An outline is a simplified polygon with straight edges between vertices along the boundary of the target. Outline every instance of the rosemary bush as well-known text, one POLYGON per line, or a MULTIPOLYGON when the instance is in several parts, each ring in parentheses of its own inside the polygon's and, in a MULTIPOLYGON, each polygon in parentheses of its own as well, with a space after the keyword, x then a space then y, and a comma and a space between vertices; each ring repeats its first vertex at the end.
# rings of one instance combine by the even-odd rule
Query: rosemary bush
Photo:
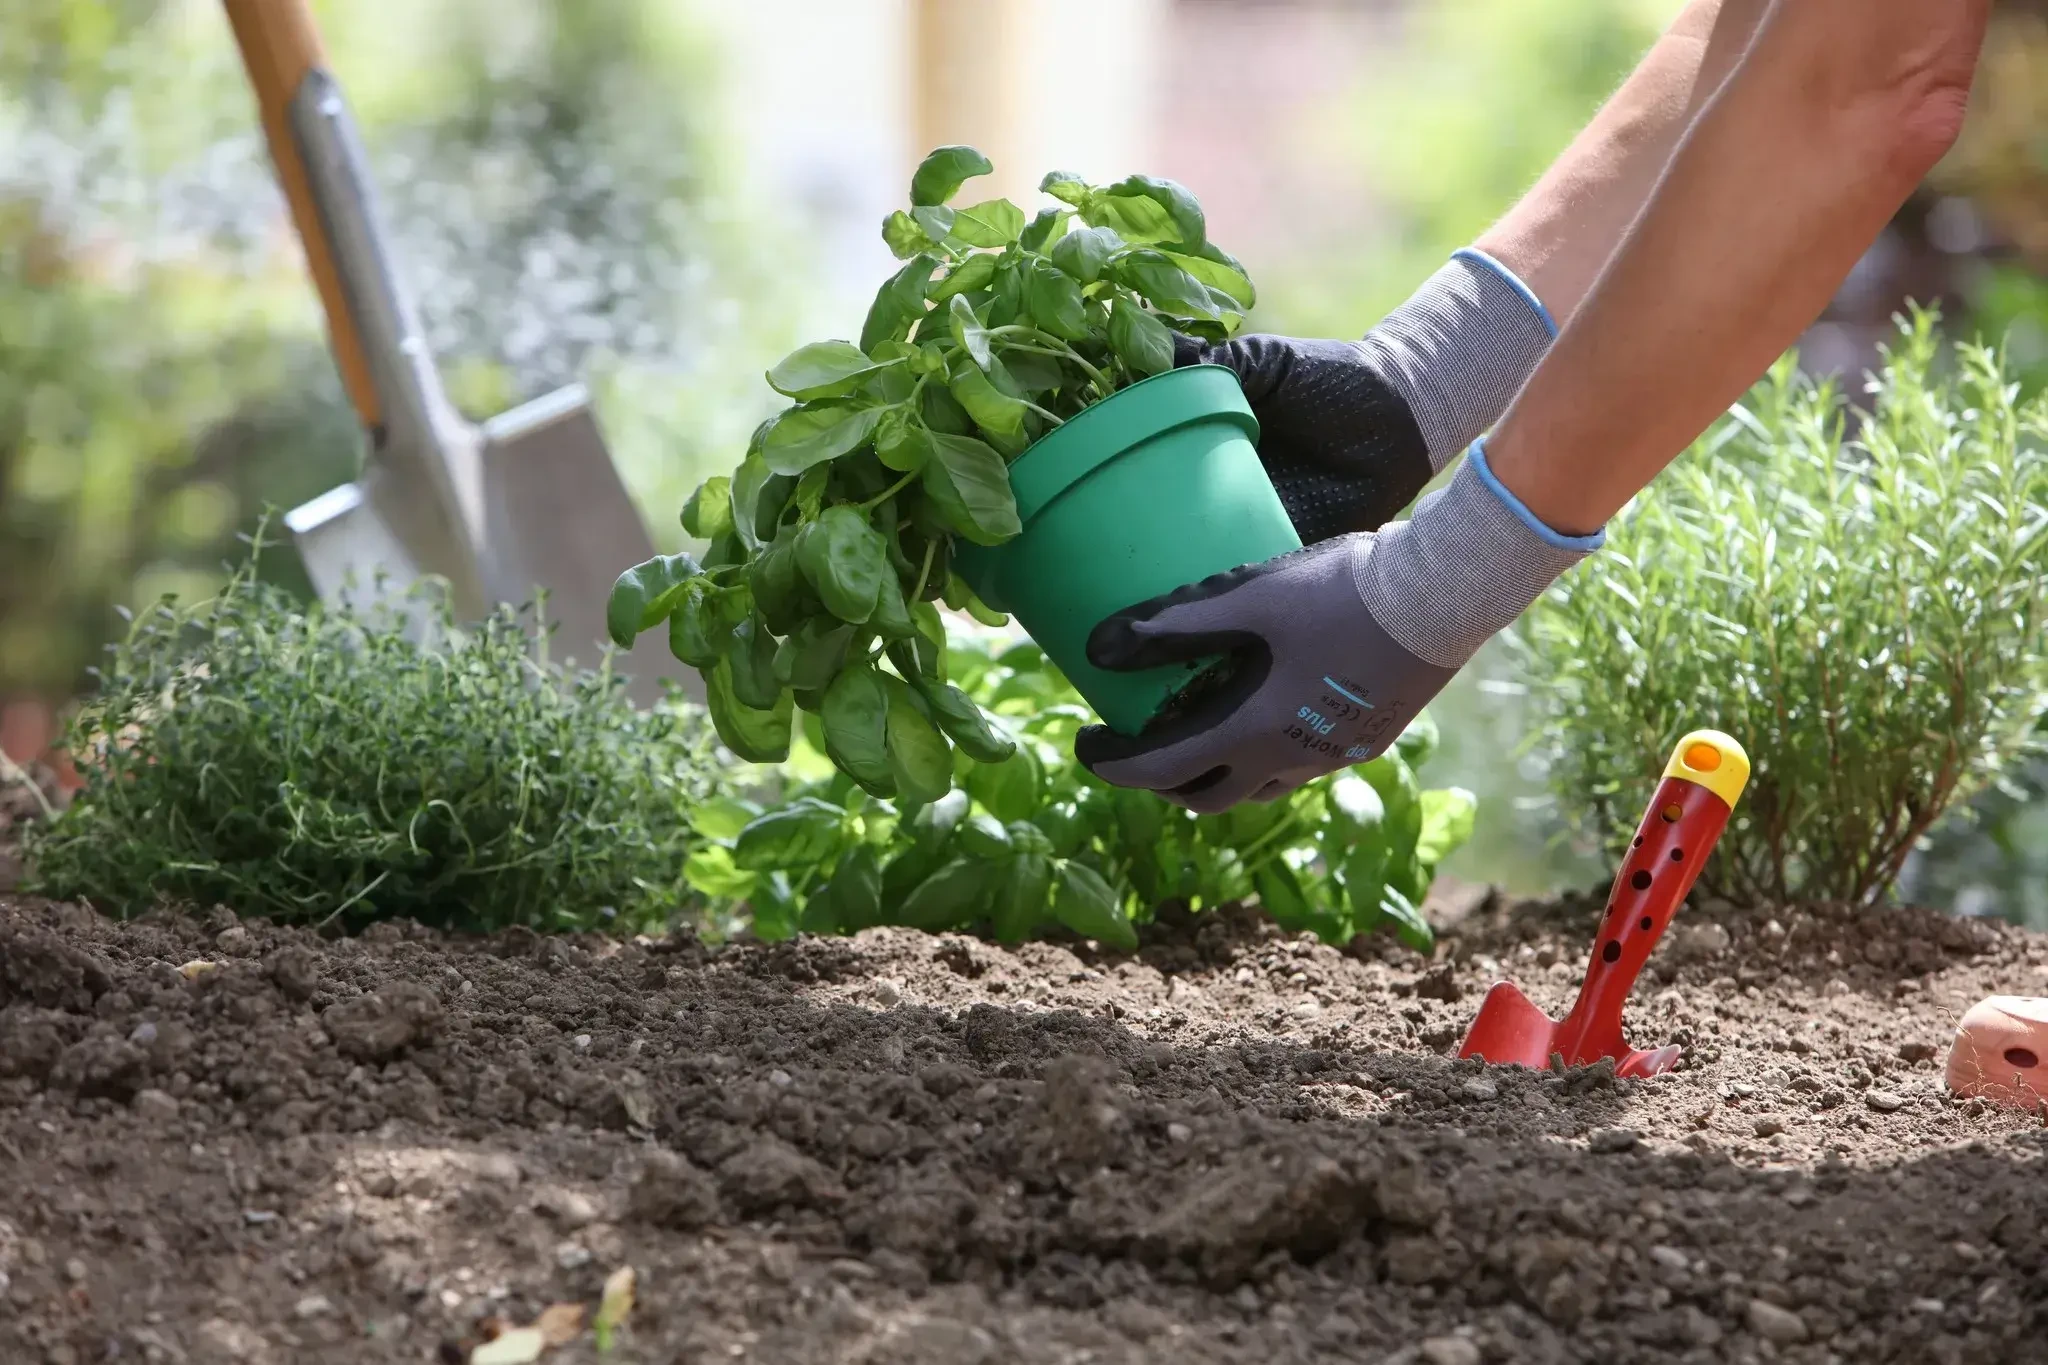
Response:
POLYGON ((1554 789, 1568 817, 1618 852, 1674 739, 1692 726, 1713 725, 1741 739, 1754 762, 1754 777, 1704 883, 1723 894, 1755 902, 1806 898, 1868 903, 1886 894, 1908 855, 1951 804, 1994 782, 2025 749, 2048 700, 2048 455, 2048 406, 2021 405, 1999 354, 1978 346, 1943 350, 1932 314, 1915 311, 1886 353, 1865 411, 1853 414, 1834 384, 1801 378, 1790 356, 1615 523, 1608 548, 1562 581, 1529 616, 1520 635, 1554 789))
POLYGON ((74 723, 71 744, 87 786, 28 847, 31 888, 49 896, 87 898, 112 913, 137 913, 159 902, 227 903, 243 913, 342 926, 401 916, 444 927, 487 930, 521 924, 542 930, 651 928, 690 895, 682 876, 692 844, 686 810, 716 785, 709 727, 679 701, 638 712, 607 668, 572 674, 548 661, 525 617, 511 610, 459 632, 434 602, 426 644, 407 639, 397 618, 301 604, 253 576, 253 556, 216 598, 187 609, 166 601, 139 616, 100 672, 98 693, 74 723))

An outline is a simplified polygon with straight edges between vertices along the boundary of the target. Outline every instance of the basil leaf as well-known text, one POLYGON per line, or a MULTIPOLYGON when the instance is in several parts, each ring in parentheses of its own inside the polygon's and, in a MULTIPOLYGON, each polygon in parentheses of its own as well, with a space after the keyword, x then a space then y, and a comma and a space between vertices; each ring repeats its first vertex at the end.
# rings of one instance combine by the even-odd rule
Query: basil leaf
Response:
POLYGON ((997 728, 986 713, 959 688, 948 684, 925 689, 925 696, 941 729, 967 756, 981 764, 1002 763, 1011 757, 1018 747, 1014 739, 997 728))
POLYGON ((985 546, 999 544, 1018 535, 1022 528, 1004 460, 992 447, 969 436, 933 435, 933 456, 922 470, 921 484, 948 526, 973 543, 985 546))
POLYGON ((776 630, 792 629, 804 613, 803 582, 796 550, 797 533, 789 532, 779 536, 760 553, 747 570, 747 584, 758 613, 765 625, 776 630))
POLYGON ((761 504, 768 484, 775 476, 758 450, 751 450, 731 477, 730 514, 733 528, 747 549, 758 549, 766 538, 761 533, 761 504))
POLYGON ((977 366, 985 367, 990 363, 992 355, 986 331, 964 295, 955 294, 948 303, 948 322, 954 340, 973 360, 977 366))
POLYGON ((1080 284, 1093 284, 1099 279, 1111 255, 1126 244, 1114 230, 1104 227, 1092 227, 1070 231, 1050 251, 1051 263, 1080 284))
POLYGON ((1204 215, 1194 195, 1176 181, 1142 175, 1135 175, 1087 196, 1084 214, 1094 223, 1114 229, 1134 244, 1171 244, 1195 251, 1207 241, 1204 215))
POLYGON ((927 296, 934 302, 942 302, 955 296, 969 294, 987 287, 997 273, 997 257, 984 253, 970 256, 932 286, 927 296))
POLYGON ((1167 259, 1212 290, 1219 291, 1235 305, 1247 309, 1256 304, 1256 292, 1248 276, 1237 261, 1219 248, 1205 245, 1201 254, 1191 255, 1173 251, 1164 252, 1167 259))
POLYGON ((991 917, 996 938, 1005 943, 1025 942, 1046 916, 1054 875, 1054 860, 1044 852, 1034 850, 1013 855, 1003 866, 991 917))
POLYGON ((899 904, 897 919, 908 926, 935 932, 961 927, 980 917, 988 906, 999 872, 995 865, 978 859, 955 858, 940 867, 916 886, 899 904))
POLYGON ((1117 281, 1139 294, 1160 311, 1176 317, 1219 321, 1222 315, 1204 284, 1177 265, 1162 252, 1155 250, 1137 250, 1120 257, 1110 267, 1117 281))
POLYGON ((719 666, 726 670, 734 697, 743 705, 756 710, 772 710, 780 699, 784 688, 774 673, 773 662, 777 642, 757 611, 740 623, 733 632, 734 644, 720 659, 719 666))
POLYGON ((684 506, 680 523, 687 534, 704 539, 714 539, 733 527, 731 504, 731 478, 721 475, 706 480, 694 491, 684 506))
POLYGON ((626 570, 616 581, 607 600, 607 628, 612 640, 621 648, 631 647, 638 635, 668 617, 685 585, 699 573, 696 561, 687 554, 661 555, 626 570))
POLYGON ((910 210, 911 217, 932 242, 943 243, 952 236, 956 216, 953 210, 942 205, 916 206, 910 210))
POLYGON ((773 669, 780 682, 800 693, 822 693, 843 666, 851 650, 856 627, 820 615, 807 621, 781 643, 774 656, 773 669))
POLYGON ((997 198, 958 210, 953 221, 953 234, 957 240, 974 247, 991 248, 1004 247, 1017 240, 1026 225, 1023 210, 1005 198, 997 198))
POLYGON ((754 892, 758 879, 755 874, 741 870, 735 865, 732 851, 722 845, 713 844, 700 847, 692 851, 686 859, 683 871, 684 880, 691 888, 715 900, 744 900, 754 892))
POLYGON ((1048 260, 1032 260, 1025 282, 1026 306, 1033 320, 1045 331, 1066 341, 1081 341, 1090 339, 1090 330, 1080 287, 1075 278, 1048 260))
POLYGON ((732 640, 730 628, 719 630, 714 610, 709 603, 708 579, 696 578, 687 583, 669 618, 669 644, 672 655, 680 661, 700 670, 711 666, 732 640))
POLYGON ((911 639, 918 631, 904 595, 901 583, 894 568, 885 568, 875 608, 867 624, 872 633, 885 642, 895 642, 911 639))
POLYGON ((934 249, 937 244, 923 226, 908 212, 896 209, 884 219, 882 231, 883 240, 894 256, 900 259, 908 259, 934 249))
POLYGON ((756 763, 784 762, 789 755, 791 700, 786 691, 779 691, 772 707, 765 709, 749 707, 736 698, 733 680, 734 653, 721 658, 706 679, 707 704, 717 734, 726 747, 743 760, 756 763))
POLYGON ((823 461, 833 459, 852 450, 868 439, 880 417, 878 408, 819 407, 790 409, 779 418, 763 437, 762 456, 770 469, 777 474, 796 475, 823 461))
POLYGON ((1454 788, 1423 791, 1420 798, 1421 822, 1416 848, 1416 857, 1425 873, 1433 873, 1439 863, 1471 838, 1476 821, 1478 799, 1467 789, 1454 788))
MULTIPOLYGON (((882 881, 878 854, 872 845, 860 844, 843 856, 829 883, 829 902, 835 922, 829 928, 842 932, 854 932, 881 922, 882 881)), ((808 905, 803 923, 808 932, 827 932, 823 925, 813 930, 808 905)))
POLYGON ((1083 207, 1092 191, 1083 178, 1071 172, 1053 170, 1040 180, 1039 191, 1076 208, 1083 207))
POLYGON ((942 257, 936 253, 924 252, 916 255, 881 287, 872 303, 861 332, 860 345, 864 351, 875 351, 884 341, 903 340, 914 323, 924 316, 927 293, 933 272, 941 263, 942 257))
POLYGON ((1114 891, 1100 875, 1082 863, 1070 859, 1057 862, 1050 908, 1053 918, 1077 934, 1128 952, 1137 948, 1136 933, 1114 891))
POLYGON ((915 206, 932 206, 945 204, 968 179, 990 174, 994 168, 987 157, 972 147, 963 145, 950 145, 937 148, 925 157, 914 173, 910 188, 910 201, 915 206))
POLYGON ((1018 243, 1027 252, 1040 253, 1045 252, 1060 239, 1073 220, 1073 214, 1067 209, 1044 208, 1040 210, 1019 235, 1018 243))
POLYGON ((1112 304, 1109 329, 1111 345, 1118 358, 1135 373, 1148 376, 1166 372, 1174 367, 1174 346, 1170 330, 1152 313, 1130 299, 1119 297, 1112 304))
POLYGON ((692 830, 706 839, 724 842, 736 838, 745 825, 763 812, 757 803, 730 796, 712 796, 696 803, 688 812, 687 819, 692 830))
POLYGON ((888 694, 886 741, 889 764, 899 795, 908 802, 925 803, 936 801, 952 790, 952 751, 946 739, 919 707, 907 683, 887 675, 880 675, 888 694))
POLYGON ((1045 776, 1042 766, 1032 745, 1016 745, 1010 757, 997 761, 980 761, 967 773, 964 783, 969 794, 998 819, 1009 821, 1029 819, 1038 811, 1043 799, 1045 776))
POLYGON ((1028 351, 1012 349, 996 353, 995 364, 1006 370, 1019 395, 1036 395, 1063 388, 1073 382, 1055 358, 1028 351))
POLYGON ((1416 715, 1397 739, 1394 747, 1402 759, 1411 769, 1418 770, 1435 754, 1440 742, 1440 729, 1427 709, 1416 715))
POLYGON ((1390 886, 1387 890, 1381 904, 1382 912, 1394 924, 1396 937, 1415 952, 1426 955, 1432 954, 1435 944, 1434 931, 1426 919, 1407 896, 1390 886))
POLYGON ((1395 752, 1387 752, 1353 770, 1372 785, 1380 796, 1385 812, 1385 837, 1396 858, 1412 853, 1420 835, 1422 819, 1419 785, 1411 769, 1395 752))
POLYGON ((748 872, 807 868, 835 858, 844 840, 844 812, 838 807, 812 797, 803 797, 756 817, 741 830, 734 843, 734 862, 737 867, 748 872))
POLYGON ((879 421, 875 437, 876 456, 884 466, 898 472, 912 472, 921 468, 931 454, 931 443, 928 435, 910 414, 908 408, 897 407, 886 410, 879 421))
POLYGON ((900 362, 872 360, 861 348, 848 341, 824 341, 804 346, 786 356, 767 372, 767 381, 776 391, 799 401, 843 396, 850 393, 869 377, 900 362))
POLYGON ((896 789, 888 752, 887 722, 888 694, 879 675, 871 665, 860 664, 841 672, 826 690, 819 712, 827 754, 836 766, 872 794, 884 797, 894 796, 896 789))
POLYGON ((872 616, 884 579, 892 576, 885 542, 857 506, 842 503, 825 509, 800 545, 798 564, 826 607, 839 620, 856 624, 864 623, 872 616))
POLYGON ((1007 454, 1021 453, 1028 443, 1025 433, 1026 404, 1019 399, 1002 393, 987 374, 971 365, 962 363, 957 365, 950 381, 950 390, 993 446, 1007 454))
POLYGON ((963 850, 976 857, 995 858, 1008 855, 1012 850, 1008 832, 1002 822, 987 813, 977 811, 971 813, 958 829, 956 836, 963 850))

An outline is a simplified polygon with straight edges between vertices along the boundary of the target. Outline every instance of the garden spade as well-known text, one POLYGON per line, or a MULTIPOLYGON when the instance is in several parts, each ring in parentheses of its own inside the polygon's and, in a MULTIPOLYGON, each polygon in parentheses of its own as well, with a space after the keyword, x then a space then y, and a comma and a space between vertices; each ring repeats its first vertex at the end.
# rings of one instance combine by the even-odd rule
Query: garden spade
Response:
MULTIPOLYGON (((293 509, 285 519, 316 589, 329 601, 354 593, 392 598, 428 574, 446 582, 452 608, 464 620, 484 615, 500 603, 524 603, 544 588, 555 648, 586 661, 602 646, 606 595, 619 570, 653 555, 649 536, 621 481, 581 386, 567 387, 475 425, 458 413, 447 397, 382 221, 357 129, 324 52, 306 0, 224 0, 257 99, 268 145, 326 315, 334 356, 370 445, 360 478, 293 509)), ((701 699, 701 684, 651 635, 625 657, 637 701, 653 701, 670 678, 701 699)))
POLYGON ((1677 745, 1617 876, 1578 998, 1563 1021, 1552 1021, 1512 983, 1502 980, 1489 990, 1459 1051, 1460 1058, 1479 1058, 1489 1063, 1541 1068, 1556 1058, 1571 1066, 1613 1058, 1618 1076, 1651 1076, 1670 1070, 1682 1050, 1674 1044, 1646 1052, 1628 1048, 1622 1029, 1623 1009, 1639 973, 1722 834, 1749 776, 1750 762, 1740 744, 1722 733, 1702 730, 1686 735, 1677 745))

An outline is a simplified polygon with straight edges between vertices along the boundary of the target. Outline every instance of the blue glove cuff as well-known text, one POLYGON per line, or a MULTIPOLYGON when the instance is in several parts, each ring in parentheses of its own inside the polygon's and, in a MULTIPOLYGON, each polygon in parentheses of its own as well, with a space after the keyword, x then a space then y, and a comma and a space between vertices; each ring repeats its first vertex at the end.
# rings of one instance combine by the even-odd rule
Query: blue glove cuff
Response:
POLYGON ((1470 261, 1492 272, 1511 288, 1535 313, 1551 339, 1555 340, 1560 330, 1550 312, 1530 287, 1508 267, 1489 254, 1475 247, 1466 247, 1452 253, 1452 259, 1470 261))
POLYGON ((1534 535, 1553 548, 1587 554, 1603 547, 1606 537, 1605 527, 1588 536, 1573 536, 1556 531, 1538 518, 1519 498, 1502 484, 1491 468, 1484 451, 1485 442, 1482 438, 1471 446, 1467 458, 1484 487, 1503 503, 1534 535))

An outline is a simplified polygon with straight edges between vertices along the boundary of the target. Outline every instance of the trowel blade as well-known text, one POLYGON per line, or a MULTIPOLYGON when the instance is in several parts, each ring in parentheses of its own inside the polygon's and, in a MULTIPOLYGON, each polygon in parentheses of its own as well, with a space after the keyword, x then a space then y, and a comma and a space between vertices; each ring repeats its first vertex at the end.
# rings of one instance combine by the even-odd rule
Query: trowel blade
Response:
POLYGON ((324 602, 349 604, 362 609, 388 608, 405 615, 416 638, 428 615, 425 604, 407 598, 407 591, 421 576, 420 568, 395 531, 379 513, 364 484, 354 483, 339 486, 289 511, 283 518, 314 589, 324 602))
MULTIPOLYGON (((547 618, 555 627, 550 644, 551 656, 593 666, 606 645, 605 604, 618 574, 655 553, 649 535, 617 471, 582 386, 572 385, 524 404, 484 423, 482 461, 486 523, 485 544, 501 598, 516 602, 530 600, 537 586, 547 589, 547 618)), ((631 695, 644 706, 660 697, 664 680, 678 683, 688 697, 701 701, 705 695, 698 674, 672 658, 661 630, 647 633, 618 657, 617 668, 632 678, 631 695)))

